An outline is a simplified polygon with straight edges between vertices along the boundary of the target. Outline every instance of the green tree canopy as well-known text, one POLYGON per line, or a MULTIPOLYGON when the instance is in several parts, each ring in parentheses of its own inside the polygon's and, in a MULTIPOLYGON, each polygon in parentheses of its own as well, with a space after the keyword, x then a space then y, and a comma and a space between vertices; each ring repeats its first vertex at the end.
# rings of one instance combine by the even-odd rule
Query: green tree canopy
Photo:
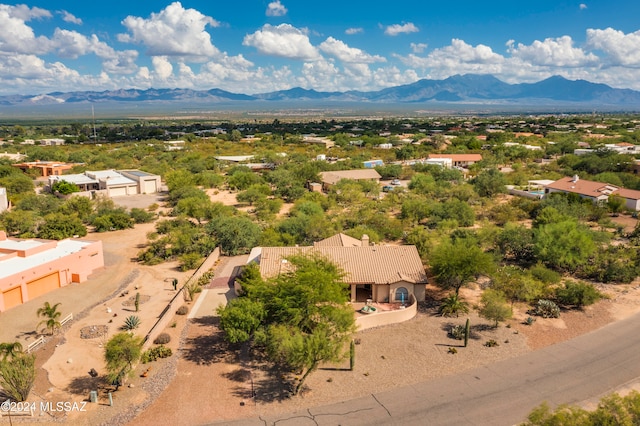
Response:
POLYGON ((353 312, 346 303, 349 299, 349 288, 343 279, 343 271, 322 257, 293 256, 287 260, 287 271, 265 282, 260 276, 256 267, 249 267, 240 279, 244 294, 241 298, 233 300, 225 307, 221 307, 218 311, 221 317, 221 326, 228 341, 245 341, 256 335, 256 343, 264 345, 270 358, 277 362, 283 362, 293 368, 303 370, 303 375, 296 388, 296 393, 300 390, 307 376, 317 368, 320 363, 344 359, 346 344, 355 328, 353 312))
POLYGON ((534 249, 537 259, 549 266, 555 269, 573 272, 586 263, 591 255, 595 252, 596 246, 591 231, 572 220, 566 220, 558 223, 548 223, 537 228, 534 232, 534 249))
POLYGON ((142 338, 127 332, 121 332, 114 335, 107 343, 105 347, 104 357, 106 362, 106 366, 108 374, 108 378, 112 383, 121 384, 129 373, 131 372, 135 363, 140 359, 142 348, 142 338))
POLYGON ((453 289, 457 295, 461 287, 481 275, 491 272, 495 267, 492 257, 486 253, 476 244, 465 239, 459 239, 453 242, 449 241, 443 242, 433 250, 430 262, 433 274, 436 278, 436 282, 442 289, 453 289))

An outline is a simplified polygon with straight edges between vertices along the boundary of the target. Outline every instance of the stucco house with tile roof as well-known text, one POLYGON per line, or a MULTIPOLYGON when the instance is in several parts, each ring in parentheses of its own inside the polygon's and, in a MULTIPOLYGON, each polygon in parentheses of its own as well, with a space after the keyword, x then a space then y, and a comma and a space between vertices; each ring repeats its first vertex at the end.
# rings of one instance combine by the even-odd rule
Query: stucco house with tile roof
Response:
POLYGON ((367 235, 360 240, 341 234, 317 242, 313 246, 299 247, 258 247, 253 249, 248 262, 258 262, 262 277, 271 278, 291 270, 291 265, 286 258, 295 255, 320 255, 340 267, 346 273, 345 280, 351 287, 351 302, 363 302, 369 299, 375 302, 409 302, 412 296, 418 301, 424 301, 427 279, 424 268, 416 247, 412 245, 391 246, 383 245, 370 245, 367 235))
POLYGON ((640 191, 623 188, 610 184, 580 179, 576 174, 572 177, 565 177, 545 186, 545 195, 555 192, 572 193, 577 194, 583 198, 591 199, 594 202, 604 203, 608 200, 609 196, 614 194, 622 197, 625 201, 625 207, 631 210, 640 211, 640 191))
POLYGON ((471 165, 482 160, 482 154, 429 154, 428 157, 429 160, 442 159, 450 159, 453 167, 464 167, 466 168, 471 165))
POLYGON ((356 180, 367 180, 379 182, 381 176, 375 169, 358 169, 354 170, 330 171, 320 172, 319 175, 324 190, 326 191, 343 179, 356 180))

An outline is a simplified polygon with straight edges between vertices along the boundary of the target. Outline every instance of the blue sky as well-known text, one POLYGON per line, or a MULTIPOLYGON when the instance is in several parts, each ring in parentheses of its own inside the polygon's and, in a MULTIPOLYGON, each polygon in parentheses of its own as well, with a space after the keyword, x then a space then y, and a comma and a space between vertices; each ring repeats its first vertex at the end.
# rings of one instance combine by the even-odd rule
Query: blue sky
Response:
POLYGON ((0 94, 40 94, 54 91, 164 88, 220 89, 249 94, 299 87, 325 91, 344 90, 375 90, 423 79, 440 79, 466 73, 491 74, 509 83, 534 82, 555 75, 607 84, 614 87, 640 89, 640 2, 635 0, 591 1, 449 1, 445 2, 334 0, 315 1, 301 0, 180 1, 111 1, 103 2, 38 0, 27 3, 0 3, 0 94))

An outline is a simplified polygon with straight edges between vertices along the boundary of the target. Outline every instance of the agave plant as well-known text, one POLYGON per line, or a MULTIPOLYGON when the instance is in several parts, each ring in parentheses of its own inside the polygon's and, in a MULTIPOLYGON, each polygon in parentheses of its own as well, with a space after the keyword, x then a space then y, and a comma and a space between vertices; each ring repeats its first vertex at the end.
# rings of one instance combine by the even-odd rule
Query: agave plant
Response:
POLYGON ((131 315, 125 319, 124 325, 120 328, 125 331, 130 331, 135 329, 139 327, 141 322, 140 318, 137 316, 131 315))

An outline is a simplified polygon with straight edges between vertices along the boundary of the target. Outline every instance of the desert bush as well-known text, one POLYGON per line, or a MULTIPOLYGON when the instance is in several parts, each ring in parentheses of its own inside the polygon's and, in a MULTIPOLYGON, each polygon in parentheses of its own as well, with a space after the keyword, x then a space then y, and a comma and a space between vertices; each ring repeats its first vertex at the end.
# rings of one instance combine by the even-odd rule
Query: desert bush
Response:
POLYGON ((582 282, 566 282, 564 286, 556 288, 556 297, 558 302, 563 305, 570 306, 575 306, 579 308, 593 304, 603 296, 593 285, 582 282))
POLYGON ((153 342, 154 344, 158 344, 160 345, 169 343, 171 339, 170 335, 167 333, 162 333, 156 337, 153 342))
POLYGON ((150 349, 146 351, 142 354, 141 359, 142 363, 146 363, 154 361, 158 359, 170 357, 172 354, 172 350, 164 346, 161 345, 150 349))
POLYGON ((560 315, 560 310, 556 303, 552 301, 544 299, 540 299, 532 311, 533 315, 540 316, 544 318, 558 318, 560 315))
POLYGON ((492 339, 491 339, 486 342, 485 342, 484 346, 489 347, 495 347, 499 346, 498 342, 496 340, 492 339))
POLYGON ((465 335, 465 326, 463 325, 454 325, 456 326, 452 326, 448 333, 449 337, 450 337, 457 340, 463 340, 465 335))
POLYGON ((184 305, 182 305, 176 310, 176 314, 181 315, 186 315, 188 312, 188 306, 184 305))

